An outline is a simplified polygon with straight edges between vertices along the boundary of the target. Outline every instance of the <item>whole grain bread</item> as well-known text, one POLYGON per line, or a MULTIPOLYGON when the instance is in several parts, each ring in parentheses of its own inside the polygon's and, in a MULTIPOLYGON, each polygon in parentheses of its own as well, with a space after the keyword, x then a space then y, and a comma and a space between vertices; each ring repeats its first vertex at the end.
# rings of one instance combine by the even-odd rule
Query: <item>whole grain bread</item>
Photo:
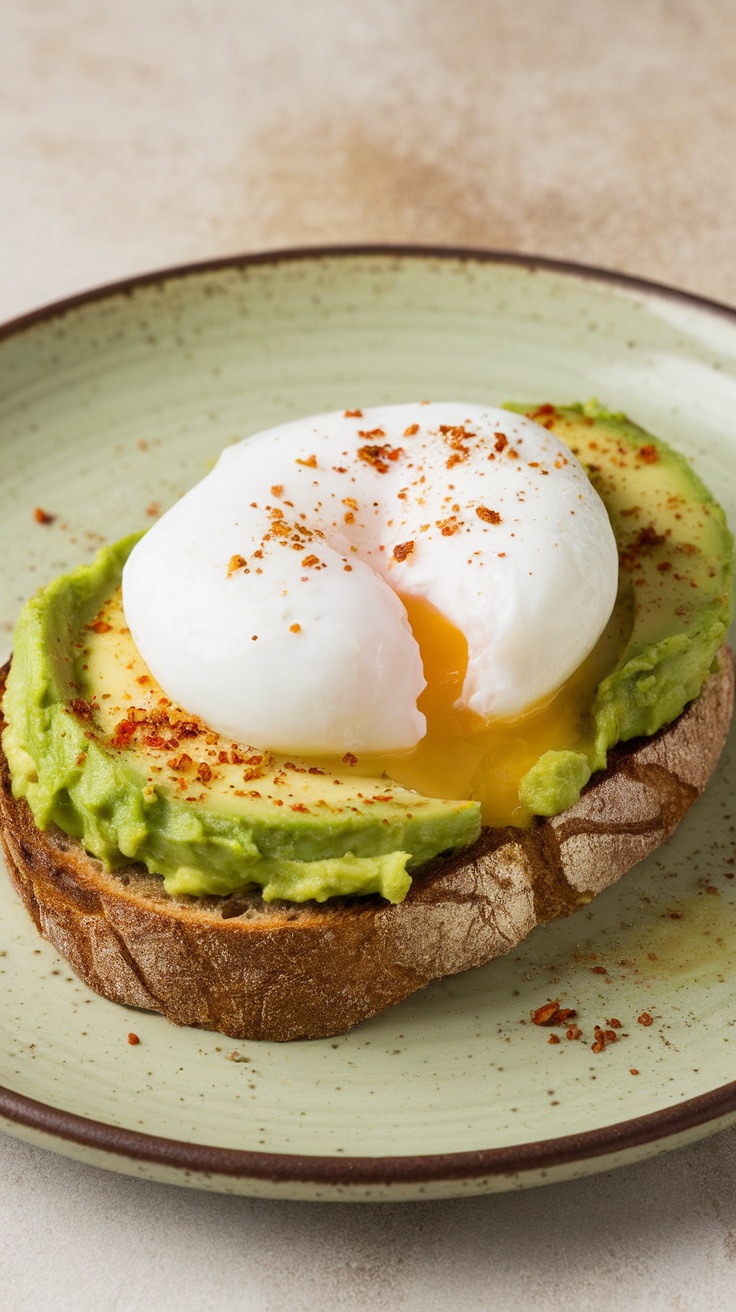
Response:
MULTIPOLYGON (((571 912, 608 886, 668 838, 707 783, 725 743, 733 707, 734 681, 731 653, 723 647, 718 672, 710 676, 701 694, 677 720, 653 737, 622 745, 610 754, 608 770, 594 777, 574 807, 527 829, 485 829, 473 847, 432 861, 418 871, 404 902, 391 906, 378 897, 332 899, 322 904, 264 903, 256 891, 222 898, 174 899, 164 893, 161 880, 136 864, 111 872, 58 829, 40 832, 25 801, 13 798, 8 763, 0 751, 0 827, 11 878, 38 928, 89 987, 113 1001, 161 1012, 172 1022, 219 1031, 235 1038, 283 1041, 340 1034, 435 980, 485 963, 512 950, 536 925, 571 912)), ((2 695, 7 666, 0 678, 2 695)))

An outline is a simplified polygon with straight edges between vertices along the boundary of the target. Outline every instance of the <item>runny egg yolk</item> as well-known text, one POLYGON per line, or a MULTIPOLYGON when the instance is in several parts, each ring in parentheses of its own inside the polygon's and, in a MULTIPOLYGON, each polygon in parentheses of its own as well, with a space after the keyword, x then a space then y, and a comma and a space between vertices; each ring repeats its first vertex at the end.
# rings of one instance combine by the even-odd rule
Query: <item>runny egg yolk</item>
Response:
MULTIPOLYGON (((486 722, 454 705, 461 693, 467 667, 468 651, 465 636, 439 611, 423 598, 402 597, 421 654, 427 686, 417 702, 427 721, 427 734, 412 751, 371 759, 370 769, 377 767, 399 783, 423 794, 451 799, 472 798, 481 802, 483 823, 494 826, 526 823, 531 817, 520 804, 518 790, 521 779, 545 751, 552 750, 581 750, 590 740, 592 706, 598 684, 613 668, 628 638, 632 621, 632 608, 625 598, 617 603, 605 632, 583 664, 552 696, 517 717, 486 722)), ((366 769, 369 759, 361 756, 359 766, 366 769)))

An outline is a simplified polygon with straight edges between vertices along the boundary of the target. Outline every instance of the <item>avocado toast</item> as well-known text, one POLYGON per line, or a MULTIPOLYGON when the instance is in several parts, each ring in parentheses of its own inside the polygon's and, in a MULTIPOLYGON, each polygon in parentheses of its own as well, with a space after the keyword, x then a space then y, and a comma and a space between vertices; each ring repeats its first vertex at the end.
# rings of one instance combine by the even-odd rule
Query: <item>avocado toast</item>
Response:
MULTIPOLYGON (((158 1009, 178 1023, 203 1025, 240 1037, 296 1038, 340 1032, 434 979, 484 962, 512 948, 536 923, 570 911, 610 883, 670 834, 715 767, 731 717, 731 661, 717 656, 727 625, 732 544, 721 512, 683 460, 622 418, 592 408, 528 407, 529 416, 558 432, 580 459, 605 501, 620 550, 620 605, 627 639, 597 688, 585 725, 529 763, 518 784, 528 827, 485 827, 479 838, 480 808, 470 800, 423 798, 390 782, 356 778, 351 762, 335 780, 307 761, 272 761, 253 749, 214 740, 176 707, 153 723, 138 671, 123 718, 105 716, 104 692, 120 712, 120 698, 93 681, 102 649, 120 626, 112 613, 115 565, 112 558, 61 586, 66 626, 55 670, 29 693, 28 638, 20 631, 5 713, 10 722, 2 799, 5 839, 14 877, 39 926, 91 986, 117 1000, 158 1009), (241 776, 238 802, 215 799, 219 777, 241 776)), ((40 646, 49 658, 53 636, 47 628, 40 646)))

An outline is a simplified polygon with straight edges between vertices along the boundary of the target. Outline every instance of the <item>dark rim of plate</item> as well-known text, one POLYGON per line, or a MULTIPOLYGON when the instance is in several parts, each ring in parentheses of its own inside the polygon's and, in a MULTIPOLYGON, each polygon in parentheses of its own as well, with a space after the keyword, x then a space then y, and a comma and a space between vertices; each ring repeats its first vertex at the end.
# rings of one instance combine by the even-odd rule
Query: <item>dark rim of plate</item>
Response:
MULTIPOLYGON (((334 1187, 424 1184, 534 1174, 540 1177, 564 1165, 601 1158, 600 1170, 631 1150, 698 1129, 715 1128, 736 1114, 736 1080, 694 1098, 648 1114, 581 1133, 500 1148, 428 1155, 370 1157, 299 1155, 228 1149, 163 1138, 89 1119, 0 1087, 0 1115, 12 1124, 120 1158, 167 1167, 183 1176, 226 1177, 267 1182, 321 1184, 334 1187)), ((362 257, 461 261, 515 266, 532 273, 539 270, 619 287, 628 292, 667 298, 732 320, 736 325, 736 308, 651 281, 600 268, 511 252, 445 247, 386 245, 340 245, 297 248, 221 258, 173 267, 105 285, 65 299, 16 318, 0 326, 0 341, 96 301, 127 295, 147 286, 207 273, 294 261, 362 257)))

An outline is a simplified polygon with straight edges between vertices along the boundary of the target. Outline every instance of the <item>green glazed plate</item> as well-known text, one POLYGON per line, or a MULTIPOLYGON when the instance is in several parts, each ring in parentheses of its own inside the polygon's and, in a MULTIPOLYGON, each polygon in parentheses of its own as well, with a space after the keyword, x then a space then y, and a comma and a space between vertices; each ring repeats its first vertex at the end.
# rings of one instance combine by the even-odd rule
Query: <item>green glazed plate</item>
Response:
MULTIPOLYGON (((36 932, 6 878, 0 879, 0 1122, 9 1133, 113 1170, 208 1189, 284 1198, 389 1199, 449 1196, 513 1188, 591 1173, 669 1149, 736 1122, 736 900, 732 738, 715 779, 670 843, 576 916, 537 930, 511 956, 430 987, 340 1039, 287 1044, 235 1042, 111 1004, 88 991, 36 932), (575 1009, 583 1038, 551 1044, 529 1014, 550 996, 575 1009), (620 1019, 617 1044, 592 1052, 593 1027, 620 1019)), ((92 293, 9 324, 0 335, 0 527, 2 655, 9 653, 17 610, 34 589, 108 542, 144 525, 203 475, 226 443, 294 417, 326 410, 429 398, 498 403, 513 398, 560 402, 597 397, 681 448, 736 520, 736 314, 721 306, 610 274, 507 255, 429 250, 341 249, 270 254, 171 271, 92 293), (55 519, 37 523, 37 507, 55 519)))

